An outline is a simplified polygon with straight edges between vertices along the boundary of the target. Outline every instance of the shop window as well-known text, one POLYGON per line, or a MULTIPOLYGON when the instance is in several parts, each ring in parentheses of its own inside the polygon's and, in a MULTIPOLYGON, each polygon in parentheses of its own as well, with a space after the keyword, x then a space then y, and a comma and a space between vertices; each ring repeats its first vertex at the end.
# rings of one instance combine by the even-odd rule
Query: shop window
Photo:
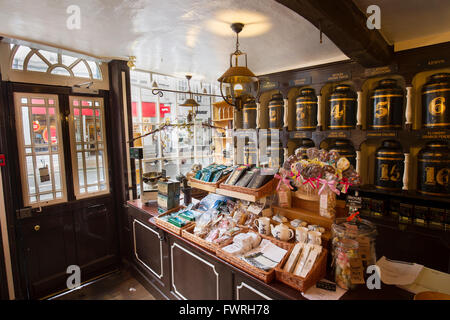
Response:
POLYGON ((99 80, 101 80, 102 76, 99 65, 97 62, 65 55, 59 53, 55 53, 39 49, 34 49, 21 45, 12 45, 11 49, 12 54, 11 65, 12 70, 43 72, 43 73, 60 75, 70 77, 75 77, 99 80))
POLYGON ((69 97, 71 113, 70 130, 71 138, 72 162, 74 169, 74 181, 75 197, 80 198, 101 194, 108 193, 109 189, 108 172, 105 136, 105 126, 103 102, 103 98, 73 97, 69 97))
MULTIPOLYGON (((134 147, 143 147, 144 156, 143 163, 144 172, 167 170, 166 174, 172 178, 180 173, 185 174, 189 171, 194 163, 209 164, 213 161, 211 146, 211 130, 202 128, 200 123, 211 120, 211 103, 215 101, 206 96, 200 99, 196 98, 200 105, 195 127, 191 127, 192 133, 185 129, 172 128, 134 141, 134 147)), ((174 90, 188 90, 187 80, 141 71, 131 71, 131 78, 133 136, 138 137, 155 129, 166 120, 172 123, 185 123, 189 109, 178 105, 186 99, 187 95, 167 92, 161 97, 152 94, 151 85, 154 80, 159 88, 174 90)), ((204 88, 208 93, 214 90, 214 85, 197 81, 191 81, 191 90, 202 93, 204 88)), ((139 181, 139 166, 136 160, 136 181, 139 181)))
POLYGON ((66 201, 63 147, 61 128, 58 118, 59 112, 58 96, 54 95, 41 95, 25 93, 15 93, 14 96, 16 116, 17 134, 19 153, 21 174, 22 178, 23 198, 25 206, 31 206, 36 207, 66 201))

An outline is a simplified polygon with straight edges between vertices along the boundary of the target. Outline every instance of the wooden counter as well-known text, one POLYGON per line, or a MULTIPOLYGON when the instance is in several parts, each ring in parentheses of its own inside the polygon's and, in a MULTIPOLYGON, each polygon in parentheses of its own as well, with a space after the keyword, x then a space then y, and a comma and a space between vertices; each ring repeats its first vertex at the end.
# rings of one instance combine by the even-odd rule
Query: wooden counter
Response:
MULTIPOLYGON (((147 206, 142 204, 140 200, 128 201, 128 220, 130 224, 133 268, 135 274, 142 284, 159 298, 168 299, 293 299, 306 300, 300 292, 276 280, 269 284, 265 283, 233 266, 204 249, 189 241, 171 232, 157 227, 153 220, 157 213, 157 205, 147 206), (143 234, 147 231, 147 236, 143 234)), ((383 285, 381 290, 370 290, 362 285, 356 290, 347 292, 341 299, 346 300, 395 300, 412 299, 414 295, 395 286, 383 285)))

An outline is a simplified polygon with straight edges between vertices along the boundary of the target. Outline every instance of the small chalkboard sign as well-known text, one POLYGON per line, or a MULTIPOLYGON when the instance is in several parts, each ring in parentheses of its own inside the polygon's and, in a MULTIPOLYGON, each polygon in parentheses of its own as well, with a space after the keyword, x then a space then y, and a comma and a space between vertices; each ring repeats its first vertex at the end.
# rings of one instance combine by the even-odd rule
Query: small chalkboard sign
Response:
POLYGON ((347 195, 346 202, 346 206, 348 207, 352 206, 351 207, 361 208, 362 206, 362 197, 358 196, 355 196, 347 195))
POLYGON ((322 289, 330 291, 336 291, 336 284, 334 283, 322 281, 318 281, 316 284, 316 287, 322 289))

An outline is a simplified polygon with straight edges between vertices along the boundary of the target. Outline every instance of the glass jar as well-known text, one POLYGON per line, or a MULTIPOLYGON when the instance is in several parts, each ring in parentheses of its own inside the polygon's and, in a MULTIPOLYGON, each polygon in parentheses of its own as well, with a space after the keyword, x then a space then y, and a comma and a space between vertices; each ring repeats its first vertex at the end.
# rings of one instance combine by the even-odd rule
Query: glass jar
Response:
POLYGON ((352 274, 351 259, 358 259, 359 255, 358 251, 359 245, 357 241, 350 239, 344 238, 334 244, 335 246, 333 254, 333 258, 335 279, 336 284, 340 287, 347 290, 356 288, 356 285, 352 281, 352 274))
POLYGON ((368 266, 376 264, 376 255, 375 248, 377 231, 375 225, 369 221, 364 219, 358 219, 358 217, 354 217, 351 221, 347 221, 347 218, 337 218, 335 222, 332 226, 332 237, 333 249, 335 244, 345 239, 349 239, 357 241, 359 244, 359 253, 363 264, 364 270, 368 266))

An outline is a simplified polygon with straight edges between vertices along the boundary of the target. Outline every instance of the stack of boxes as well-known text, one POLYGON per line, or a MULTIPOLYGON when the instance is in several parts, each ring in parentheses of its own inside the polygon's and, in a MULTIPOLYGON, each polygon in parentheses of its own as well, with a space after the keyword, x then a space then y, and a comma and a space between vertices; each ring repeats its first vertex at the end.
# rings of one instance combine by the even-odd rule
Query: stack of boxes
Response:
POLYGON ((160 214, 165 212, 171 209, 178 207, 180 202, 180 182, 166 179, 160 179, 158 182, 158 213, 160 214))

